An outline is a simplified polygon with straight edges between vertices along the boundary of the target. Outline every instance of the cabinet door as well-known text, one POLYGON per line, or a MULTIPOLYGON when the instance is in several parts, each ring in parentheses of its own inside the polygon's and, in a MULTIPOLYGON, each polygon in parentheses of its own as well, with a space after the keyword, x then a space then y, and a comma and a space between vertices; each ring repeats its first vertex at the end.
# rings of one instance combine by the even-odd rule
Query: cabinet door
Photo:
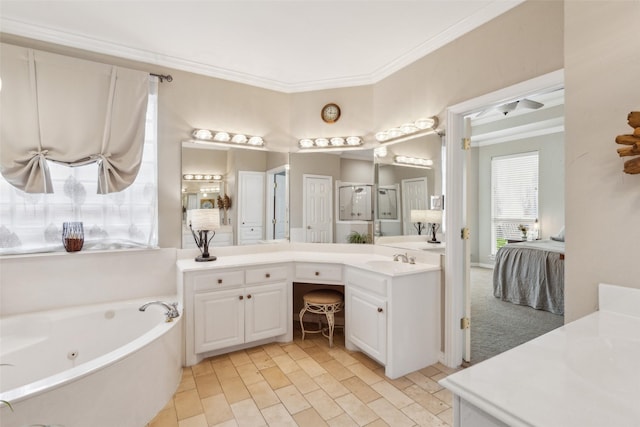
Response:
POLYGON ((386 300, 374 296, 358 289, 347 289, 347 300, 345 306, 347 317, 347 332, 351 341, 363 351, 383 364, 386 363, 387 325, 386 300))
POLYGON ((199 353, 218 349, 244 343, 244 297, 242 289, 235 289, 198 294, 194 296, 194 342, 195 352, 199 353))
POLYGON ((239 181, 238 186, 239 209, 238 213, 239 217, 239 226, 247 226, 262 227, 265 215, 265 174, 262 172, 257 172, 239 171, 238 176, 239 181))
POLYGON ((270 337, 281 335, 287 332, 287 286, 286 282, 281 282, 265 285, 259 285, 245 288, 245 341, 249 342, 270 337))

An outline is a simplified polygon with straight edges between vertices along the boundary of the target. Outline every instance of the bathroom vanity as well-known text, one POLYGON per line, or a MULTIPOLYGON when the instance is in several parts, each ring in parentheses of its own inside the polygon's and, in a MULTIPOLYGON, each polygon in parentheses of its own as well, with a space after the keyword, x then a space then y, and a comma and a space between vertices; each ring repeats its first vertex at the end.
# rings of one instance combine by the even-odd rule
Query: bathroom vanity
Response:
POLYGON ((283 245, 268 252, 240 255, 219 256, 215 262, 196 262, 192 259, 180 259, 177 264, 178 291, 183 301, 185 319, 185 365, 190 366, 207 357, 271 342, 287 342, 293 340, 293 323, 299 320, 293 309, 293 288, 296 283, 344 286, 345 302, 345 344, 348 349, 362 351, 385 366, 386 376, 396 378, 437 362, 440 348, 440 266, 436 264, 418 263, 412 264, 393 261, 392 257, 369 253, 335 252, 329 250, 333 245, 310 252, 288 250, 290 245, 283 245))
POLYGON ((637 362, 640 357, 640 289, 626 288, 608 285, 599 285, 599 311, 586 316, 513 349, 442 379, 440 383, 454 393, 454 427, 552 426, 575 427, 603 426, 632 427, 640 425, 640 371, 637 362))

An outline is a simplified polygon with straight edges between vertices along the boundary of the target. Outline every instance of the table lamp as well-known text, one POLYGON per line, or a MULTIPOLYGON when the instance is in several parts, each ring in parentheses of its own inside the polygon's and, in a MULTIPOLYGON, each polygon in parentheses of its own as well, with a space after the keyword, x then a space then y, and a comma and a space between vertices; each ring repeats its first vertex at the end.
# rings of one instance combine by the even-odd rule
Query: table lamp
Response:
POLYGON ((429 223, 431 227, 432 238, 426 242, 430 243, 441 243, 436 238, 436 231, 439 227, 442 222, 442 210, 425 210, 425 222, 429 223))
POLYGON ((215 230, 220 229, 220 214, 218 209, 212 208, 214 209, 194 209, 189 211, 189 226, 194 237, 196 244, 201 252, 201 256, 196 257, 194 261, 201 262, 216 260, 216 257, 209 254, 209 244, 215 235, 215 230), (211 232, 211 237, 207 236, 209 232, 211 232))
POLYGON ((413 208, 410 212, 410 220, 414 225, 418 232, 420 236, 428 221, 426 215, 427 210, 413 210, 413 208))

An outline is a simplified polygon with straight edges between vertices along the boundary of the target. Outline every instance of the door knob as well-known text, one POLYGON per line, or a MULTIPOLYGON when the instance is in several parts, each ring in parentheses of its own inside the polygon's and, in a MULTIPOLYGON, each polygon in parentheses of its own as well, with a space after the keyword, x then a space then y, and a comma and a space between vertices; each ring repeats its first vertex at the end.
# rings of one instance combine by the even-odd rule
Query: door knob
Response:
POLYGON ((377 311, 380 313, 384 312, 382 311, 384 310, 380 307, 378 307, 377 311))
POLYGON ((222 279, 218 279, 217 282, 218 284, 222 284, 223 280, 222 279))
POLYGON ((265 274, 266 278, 270 278, 270 273, 267 273, 265 274))
POLYGON ((239 297, 239 300, 243 300, 244 298, 241 294, 239 297))
POLYGON ((315 274, 315 276, 319 276, 320 274, 320 272, 316 271, 315 274))
POLYGON ((247 297, 247 299, 251 299, 252 298, 251 294, 248 294, 247 297))

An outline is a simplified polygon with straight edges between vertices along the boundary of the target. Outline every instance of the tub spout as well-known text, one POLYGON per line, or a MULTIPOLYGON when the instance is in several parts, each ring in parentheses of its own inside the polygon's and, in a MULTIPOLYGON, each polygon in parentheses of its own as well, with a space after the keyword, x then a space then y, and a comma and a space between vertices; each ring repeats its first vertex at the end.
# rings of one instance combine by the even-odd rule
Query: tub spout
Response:
POLYGON ((145 311, 148 306, 153 305, 160 305, 166 308, 167 312, 165 313, 166 317, 166 322, 172 322, 174 318, 178 318, 180 314, 177 308, 177 302, 170 303, 166 303, 161 301, 153 301, 145 304, 139 307, 139 311, 145 311))

